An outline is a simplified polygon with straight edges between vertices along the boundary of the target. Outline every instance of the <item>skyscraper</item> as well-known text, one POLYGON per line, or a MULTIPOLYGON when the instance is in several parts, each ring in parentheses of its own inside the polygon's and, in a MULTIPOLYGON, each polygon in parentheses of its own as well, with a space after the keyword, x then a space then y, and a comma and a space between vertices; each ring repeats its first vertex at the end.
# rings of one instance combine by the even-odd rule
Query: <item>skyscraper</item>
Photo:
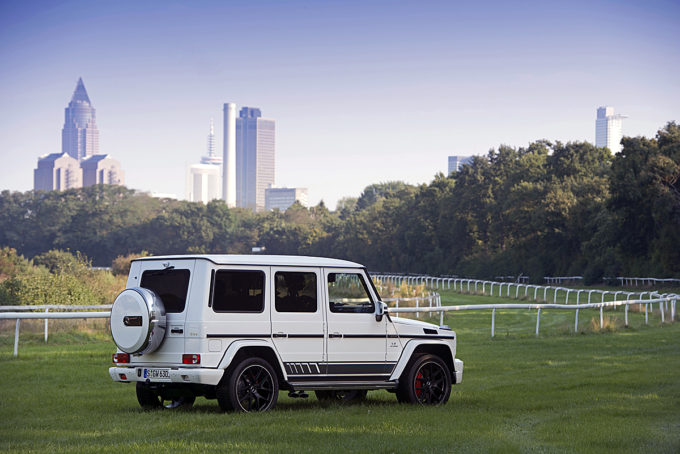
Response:
POLYGON ((596 146, 601 147, 608 147, 612 153, 616 153, 620 152, 622 148, 620 142, 622 138, 622 120, 628 117, 618 114, 614 114, 614 108, 609 106, 604 106, 597 109, 596 128, 596 146))
POLYGON ((236 206, 263 212, 265 208, 265 190, 274 184, 275 178, 275 120, 262 118, 260 108, 243 107, 240 111, 239 116, 236 121, 236 206))
POLYGON ((65 110, 65 120, 62 132, 62 152, 41 156, 38 161, 38 165, 34 172, 34 190, 62 190, 98 184, 107 184, 124 185, 124 173, 121 169, 120 163, 109 156, 99 154, 99 137, 96 123, 95 112, 81 78, 79 78, 71 100, 65 110))
POLYGON ((67 153, 72 157, 80 161, 99 152, 99 137, 96 122, 95 110, 92 106, 86 90, 83 83, 82 78, 79 78, 74 92, 71 101, 65 109, 65 120, 62 132, 62 153, 67 153))

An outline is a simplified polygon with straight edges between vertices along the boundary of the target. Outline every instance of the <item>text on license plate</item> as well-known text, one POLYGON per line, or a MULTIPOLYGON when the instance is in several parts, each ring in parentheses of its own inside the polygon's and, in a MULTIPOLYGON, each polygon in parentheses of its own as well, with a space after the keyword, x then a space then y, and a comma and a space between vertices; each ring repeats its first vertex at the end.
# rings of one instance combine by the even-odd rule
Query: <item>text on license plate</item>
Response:
POLYGON ((146 378, 153 379, 168 379, 169 377, 169 370, 167 369, 146 369, 146 367, 143 371, 143 376, 146 380, 146 378))

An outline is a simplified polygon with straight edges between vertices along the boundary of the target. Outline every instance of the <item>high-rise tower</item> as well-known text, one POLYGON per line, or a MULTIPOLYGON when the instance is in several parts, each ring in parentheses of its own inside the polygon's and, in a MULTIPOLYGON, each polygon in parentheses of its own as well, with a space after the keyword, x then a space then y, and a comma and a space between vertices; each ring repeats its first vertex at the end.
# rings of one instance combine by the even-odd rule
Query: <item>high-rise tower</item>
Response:
POLYGON ((95 155, 99 153, 99 137, 96 122, 95 109, 93 108, 83 83, 82 78, 79 78, 74 92, 71 101, 65 109, 65 122, 62 131, 62 153, 66 153, 79 161, 90 156, 95 155))
POLYGON ((273 185, 275 181, 275 120, 262 118, 260 108, 243 107, 240 111, 239 116, 236 120, 236 205, 240 207, 249 208, 255 211, 263 211, 265 207, 265 190, 273 185))
POLYGON ((223 187, 223 197, 228 207, 235 207, 237 198, 236 193, 236 136, 236 105, 233 103, 225 103, 223 107, 224 125, 223 162, 223 177, 222 181, 223 187))
POLYGON ((599 147, 607 147, 613 154, 620 152, 622 148, 620 143, 622 138, 622 121, 626 116, 618 114, 614 114, 614 108, 609 106, 604 106, 597 109, 596 130, 596 139, 595 144, 599 147))

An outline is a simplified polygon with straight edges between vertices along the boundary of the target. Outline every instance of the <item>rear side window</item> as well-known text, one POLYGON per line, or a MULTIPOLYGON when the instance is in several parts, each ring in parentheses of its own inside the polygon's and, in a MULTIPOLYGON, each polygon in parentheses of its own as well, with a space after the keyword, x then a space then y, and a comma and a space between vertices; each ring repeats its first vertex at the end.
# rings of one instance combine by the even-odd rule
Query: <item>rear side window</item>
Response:
POLYGON ((212 303, 214 312, 262 312, 264 309, 264 273, 260 271, 219 270, 215 273, 212 303))
POLYGON ((185 307, 190 275, 189 269, 164 269, 162 270, 148 270, 143 272, 140 286, 153 291, 160 297, 167 313, 180 313, 184 311, 185 307))
POLYGON ((275 308, 277 312, 317 312, 317 277, 315 273, 301 272, 278 272, 275 274, 276 286, 275 308))

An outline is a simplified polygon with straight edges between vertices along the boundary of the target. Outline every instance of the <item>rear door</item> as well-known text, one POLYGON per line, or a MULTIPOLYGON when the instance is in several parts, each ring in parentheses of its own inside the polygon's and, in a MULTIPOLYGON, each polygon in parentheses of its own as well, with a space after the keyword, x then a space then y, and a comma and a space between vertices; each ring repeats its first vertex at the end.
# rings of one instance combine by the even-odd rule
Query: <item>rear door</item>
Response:
POLYGON ((138 286, 152 290, 161 298, 166 311, 166 319, 167 323, 165 337, 160 347, 154 352, 138 357, 133 356, 133 362, 141 362, 152 365, 164 365, 181 363, 181 356, 184 351, 185 325, 189 294, 191 290, 191 284, 195 266, 195 260, 185 260, 141 261, 138 274, 130 277, 138 286))
POLYGON ((322 300, 321 270, 317 268, 279 267, 271 267, 272 280, 271 291, 271 317, 273 342, 285 366, 289 379, 294 381, 317 378, 324 373, 325 338, 324 333, 324 314, 322 300))

